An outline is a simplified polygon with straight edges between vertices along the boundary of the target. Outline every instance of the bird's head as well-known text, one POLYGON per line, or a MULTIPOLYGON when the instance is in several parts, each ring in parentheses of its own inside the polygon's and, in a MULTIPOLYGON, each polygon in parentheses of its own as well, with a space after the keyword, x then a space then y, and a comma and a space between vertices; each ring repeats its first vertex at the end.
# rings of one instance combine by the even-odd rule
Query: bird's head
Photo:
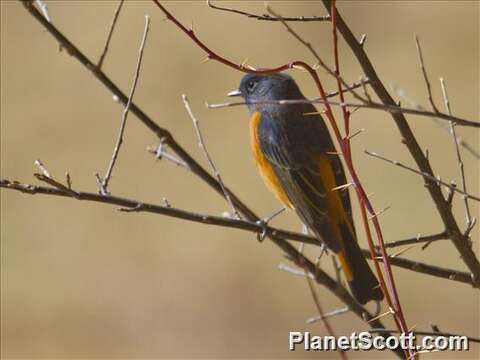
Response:
POLYGON ((276 73, 274 74, 263 75, 257 74, 247 74, 242 78, 238 89, 228 93, 228 96, 240 96, 244 98, 251 112, 258 111, 273 106, 278 107, 278 104, 269 103, 269 101, 283 100, 300 99, 304 98, 297 85, 291 76, 281 73, 276 73))

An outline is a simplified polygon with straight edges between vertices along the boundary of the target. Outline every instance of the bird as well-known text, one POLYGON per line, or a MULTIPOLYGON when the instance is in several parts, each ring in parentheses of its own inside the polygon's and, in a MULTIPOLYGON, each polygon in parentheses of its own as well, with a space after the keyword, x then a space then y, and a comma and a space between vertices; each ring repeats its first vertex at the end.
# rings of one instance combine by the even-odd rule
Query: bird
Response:
POLYGON ((383 293, 376 278, 363 255, 357 241, 348 189, 338 190, 339 186, 346 184, 346 178, 342 163, 324 120, 312 104, 307 102, 282 102, 278 100, 307 100, 292 77, 284 73, 259 74, 250 73, 243 76, 238 89, 226 94, 230 96, 239 96, 243 97, 251 115, 249 124, 251 148, 256 165, 265 184, 282 204, 295 211, 301 220, 322 244, 326 245, 338 258, 353 297, 362 305, 371 300, 379 301, 383 299, 383 293))

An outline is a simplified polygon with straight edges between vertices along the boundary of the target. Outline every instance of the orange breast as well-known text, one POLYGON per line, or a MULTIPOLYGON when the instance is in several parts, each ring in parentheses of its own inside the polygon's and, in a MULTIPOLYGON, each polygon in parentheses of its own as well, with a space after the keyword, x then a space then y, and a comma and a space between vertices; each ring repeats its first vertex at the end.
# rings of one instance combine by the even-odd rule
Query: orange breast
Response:
POLYGON ((261 149, 258 133, 258 126, 261 119, 261 115, 259 112, 255 112, 250 119, 250 139, 253 156, 263 180, 266 185, 283 204, 293 209, 293 207, 276 176, 272 167, 263 153, 261 149))

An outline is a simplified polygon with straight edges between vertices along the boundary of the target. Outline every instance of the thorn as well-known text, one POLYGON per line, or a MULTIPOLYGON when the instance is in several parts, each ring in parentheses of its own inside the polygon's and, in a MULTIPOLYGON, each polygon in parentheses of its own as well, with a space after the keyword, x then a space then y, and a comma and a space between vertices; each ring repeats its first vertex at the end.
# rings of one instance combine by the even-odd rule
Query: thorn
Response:
POLYGON ((315 111, 317 112, 312 112, 304 113, 302 114, 306 116, 315 115, 320 115, 324 113, 323 111, 321 112, 315 111))
POLYGON ((203 64, 209 61, 210 60, 212 59, 208 56, 199 63, 203 64))
POLYGON ((118 211, 125 212, 135 212, 139 211, 145 207, 144 204, 138 204, 134 207, 129 207, 131 208, 125 207, 118 208, 118 211))
POLYGON ((295 65, 291 65, 291 68, 298 70, 302 70, 305 71, 307 70, 302 67, 294 64, 295 65))
POLYGON ((349 135, 343 139, 350 140, 351 140, 351 139, 364 131, 366 130, 363 128, 361 129, 360 129, 356 132, 350 135, 349 135))
POLYGON ((331 191, 343 190, 348 188, 349 187, 353 185, 353 183, 348 183, 346 184, 345 184, 332 188, 331 191))
POLYGON ((360 46, 363 46, 365 44, 367 37, 366 33, 365 35, 364 33, 361 37, 360 41, 359 42, 360 46))
POLYGON ((67 171, 65 175, 66 177, 66 182, 69 189, 73 188, 72 187, 72 184, 70 175, 67 171))
POLYGON ((165 198, 162 199, 165 207, 170 208, 171 208, 171 205, 167 199, 168 198, 163 197, 165 198))
POLYGON ((378 212, 374 214, 369 216, 369 220, 371 220, 376 217, 377 217, 385 212, 390 209, 390 206, 388 206, 384 208, 378 212))
POLYGON ((333 155, 343 156, 343 153, 334 151, 330 152, 325 152, 325 154, 332 155, 333 155))
POLYGON ((245 58, 240 65, 240 68, 245 68, 249 65, 247 63, 249 59, 247 58, 245 58))
POLYGON ((377 316, 368 320, 367 323, 369 323, 384 317, 391 314, 394 314, 394 312, 392 308, 391 309, 390 307, 388 311, 377 316))
POLYGON ((39 168, 43 175, 49 178, 53 178, 52 177, 40 159, 38 159, 34 161, 34 165, 35 165, 39 168))
POLYGON ((390 258, 394 258, 400 255, 413 248, 417 246, 418 245, 412 245, 399 251, 393 254, 394 255, 389 255, 390 258))

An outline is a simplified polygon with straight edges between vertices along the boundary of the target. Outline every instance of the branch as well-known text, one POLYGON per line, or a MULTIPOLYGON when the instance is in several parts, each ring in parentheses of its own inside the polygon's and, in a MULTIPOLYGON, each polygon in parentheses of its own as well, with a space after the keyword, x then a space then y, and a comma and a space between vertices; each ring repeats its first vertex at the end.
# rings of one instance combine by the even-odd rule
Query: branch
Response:
MULTIPOLYGON (((399 267, 416 272, 437 277, 451 280, 468 284, 474 287, 476 286, 474 282, 470 273, 455 270, 441 267, 433 265, 423 263, 412 260, 407 259, 396 256, 394 257, 390 256, 389 258, 390 264, 399 267)), ((369 250, 362 249, 362 252, 366 258, 372 259, 371 254, 369 250)), ((377 254, 376 258, 378 261, 382 261, 380 254, 377 254)))
POLYGON ((420 236, 420 234, 419 233, 417 237, 401 240, 395 241, 388 243, 384 244, 386 248, 392 248, 400 246, 415 244, 427 242, 431 242, 440 240, 449 239, 448 233, 447 231, 443 231, 443 232, 431 235, 425 236, 420 236))
MULTIPOLYGON (((253 104, 295 104, 310 103, 327 104, 335 106, 353 108, 362 108, 385 111, 393 115, 398 114, 409 114, 439 119, 439 120, 452 122, 456 125, 476 128, 480 128, 480 122, 465 119, 439 112, 433 112, 418 108, 408 108, 402 107, 396 104, 386 104, 368 101, 359 103, 350 102, 334 101, 330 100, 326 101, 318 98, 312 99, 298 99, 292 100, 288 99, 282 100, 273 100, 249 102, 253 104)), ((233 102, 218 104, 209 104, 208 108, 218 108, 244 105, 248 104, 244 101, 239 101, 237 102, 233 102)), ((352 90, 357 87, 350 87, 349 92, 353 93, 352 90)))
POLYGON ((200 128, 198 120, 193 113, 187 97, 184 93, 182 99, 187 112, 193 123, 198 141, 198 145, 202 150, 207 160, 211 167, 216 178, 222 189, 225 198, 230 206, 232 213, 236 218, 241 218, 227 191, 221 176, 214 163, 206 147, 200 128))
MULTIPOLYGON (((391 85, 391 89, 399 96, 406 101, 412 106, 418 110, 426 111, 424 107, 412 99, 406 94, 405 90, 391 85)), ((457 140, 458 144, 462 146, 473 156, 478 159, 480 159, 480 153, 471 145, 462 138, 457 135, 457 140)), ((434 117, 431 117, 435 124, 439 125, 443 129, 449 133, 450 133, 450 124, 443 121, 434 117)))
MULTIPOLYGON (((455 148, 460 174, 462 189, 465 194, 467 192, 467 188, 464 169, 464 165, 460 151, 455 128, 455 124, 452 122, 450 122, 450 127, 451 133, 455 146, 455 148)), ((472 230, 475 223, 475 219, 472 219, 469 206, 468 199, 465 195, 463 198, 466 216, 467 230, 467 234, 472 230)), ((449 101, 445 83, 443 78, 440 78, 441 87, 445 105, 445 107, 448 113, 451 114, 450 102, 449 101)))
MULTIPOLYGON (((123 137, 126 125, 127 118, 131 107, 133 98, 139 78, 143 54, 149 29, 150 23, 150 18, 147 16, 145 16, 145 26, 143 36, 141 41, 137 63, 133 81, 128 99, 122 115, 122 118, 119 132, 116 144, 105 176, 99 185, 100 191, 103 195, 109 194, 108 189, 109 182, 115 165, 117 160, 120 148, 123 142, 123 137)), ((119 10, 121 7, 120 3, 119 10)))
POLYGON ((441 180, 439 176, 436 176, 430 173, 420 171, 408 166, 401 163, 395 160, 392 160, 376 153, 368 151, 369 150, 364 150, 364 153, 375 158, 380 159, 394 165, 424 177, 451 190, 451 191, 461 193, 465 198, 469 198, 473 200, 480 201, 480 196, 472 195, 456 187, 456 186, 441 180))
POLYGON ((309 16, 289 17, 285 17, 279 18, 270 16, 269 14, 265 14, 259 15, 246 12, 230 8, 222 7, 212 4, 210 0, 207 0, 207 5, 211 8, 217 10, 243 15, 257 20, 270 21, 286 21, 301 22, 330 21, 330 15, 320 16, 309 16))
POLYGON ((434 112, 437 113, 439 112, 434 102, 431 90, 431 86, 424 63, 422 51, 418 36, 415 33, 415 37, 414 35, 418 55, 419 57, 419 62, 420 66, 426 86, 428 95, 428 99, 434 112))
POLYGON ((97 65, 97 66, 100 70, 103 64, 103 63, 108 51, 110 42, 120 13, 122 7, 124 2, 124 0, 120 0, 114 14, 107 38, 104 48, 97 65))

